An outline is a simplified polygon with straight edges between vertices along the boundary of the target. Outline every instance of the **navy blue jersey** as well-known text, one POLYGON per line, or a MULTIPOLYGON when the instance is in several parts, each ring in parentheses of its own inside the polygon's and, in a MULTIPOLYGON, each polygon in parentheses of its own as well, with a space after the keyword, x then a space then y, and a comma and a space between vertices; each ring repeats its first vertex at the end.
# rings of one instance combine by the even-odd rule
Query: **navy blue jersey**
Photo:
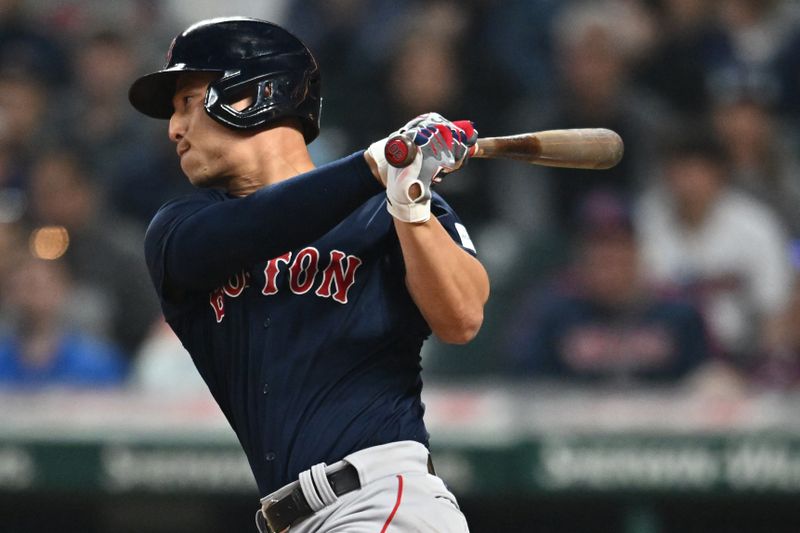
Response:
MULTIPOLYGON (((297 478, 301 471, 321 461, 331 463, 358 449, 400 440, 413 440, 428 445, 421 400, 420 347, 431 331, 405 288, 403 258, 391 217, 386 210, 385 198, 360 153, 237 200, 218 190, 204 190, 165 205, 153 219, 146 236, 147 262, 167 320, 188 351, 241 442, 263 495, 297 478), (257 223, 239 220, 267 210, 267 218, 257 223), (243 253, 257 239, 264 250, 243 253), (242 223, 258 235, 243 235, 242 223), (322 184, 330 189, 320 195, 315 192, 322 184), (357 201, 357 205, 343 208, 338 204, 357 201), (302 226, 300 233, 289 227, 302 226)), ((454 211, 436 194, 432 211, 458 244, 472 247, 454 211)))
POLYGON ((652 294, 627 306, 615 307, 604 305, 574 287, 556 287, 526 303, 525 308, 516 314, 522 318, 508 336, 512 358, 516 359, 518 374, 590 382, 606 382, 625 379, 654 383, 673 381, 684 377, 708 360, 711 350, 704 320, 698 310, 684 301, 652 294))

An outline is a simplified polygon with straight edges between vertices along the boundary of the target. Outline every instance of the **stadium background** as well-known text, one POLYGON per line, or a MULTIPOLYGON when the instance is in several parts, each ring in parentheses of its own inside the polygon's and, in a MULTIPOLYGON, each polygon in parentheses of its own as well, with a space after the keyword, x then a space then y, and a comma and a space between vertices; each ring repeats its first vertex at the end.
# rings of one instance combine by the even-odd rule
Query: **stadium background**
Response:
POLYGON ((159 319, 141 256, 141 240, 148 220, 161 203, 188 190, 166 136, 166 124, 140 118, 127 103, 127 87, 138 74, 162 64, 165 48, 176 32, 202 17, 241 14, 275 20, 300 35, 317 55, 323 70, 323 134, 310 148, 317 164, 353 152, 422 112, 436 110, 450 118, 471 118, 484 136, 567 127, 612 127, 624 137, 627 153, 621 166, 604 173, 544 169, 513 163, 476 161, 441 185, 441 191, 463 218, 491 275, 493 292, 484 329, 474 343, 458 350, 430 341, 424 355, 428 417, 436 466, 459 496, 474 531, 547 532, 796 531, 800 528, 800 396, 800 295, 796 282, 800 259, 800 136, 800 5, 791 0, 495 0, 399 2, 388 0, 236 0, 225 3, 182 0, 1 0, 0 13, 0 530, 23 533, 53 528, 70 532, 248 531, 258 498, 234 439, 175 340, 159 319), (627 286, 636 286, 635 302, 682 302, 702 319, 691 323, 667 317, 671 337, 641 337, 642 306, 626 307, 608 331, 543 343, 580 296, 602 307, 627 286), (57 346, 104 363, 79 369, 67 381, 47 373, 57 346), (24 380, 8 369, 13 357, 24 357, 32 371, 24 380), (696 221, 711 213, 721 222, 707 227, 696 221), (699 153, 720 175, 694 164, 699 153), (621 274, 633 258, 643 269, 621 274), (692 176, 682 190, 678 175, 692 176))

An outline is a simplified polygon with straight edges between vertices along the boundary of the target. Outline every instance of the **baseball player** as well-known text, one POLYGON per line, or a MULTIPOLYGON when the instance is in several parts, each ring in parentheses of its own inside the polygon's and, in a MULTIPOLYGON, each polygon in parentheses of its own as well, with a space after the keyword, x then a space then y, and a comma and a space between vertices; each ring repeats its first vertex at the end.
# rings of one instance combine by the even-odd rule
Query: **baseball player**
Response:
POLYGON ((306 147, 319 133, 320 75, 314 56, 295 36, 273 23, 245 18, 225 18, 198 22, 176 37, 169 49, 165 68, 135 80, 128 95, 133 106, 146 115, 169 120, 169 136, 176 146, 182 169, 198 192, 165 204, 152 220, 145 239, 146 260, 166 318, 190 354, 241 442, 263 496, 256 520, 260 531, 324 532, 465 532, 468 526, 453 496, 433 473, 421 400, 420 347, 432 330, 445 342, 468 343, 480 327, 490 286, 464 226, 443 199, 431 192, 431 184, 462 165, 478 135, 469 122, 451 123, 435 113, 417 117, 397 132, 415 143, 418 156, 402 171, 385 164, 383 139, 363 151, 315 169, 306 147))

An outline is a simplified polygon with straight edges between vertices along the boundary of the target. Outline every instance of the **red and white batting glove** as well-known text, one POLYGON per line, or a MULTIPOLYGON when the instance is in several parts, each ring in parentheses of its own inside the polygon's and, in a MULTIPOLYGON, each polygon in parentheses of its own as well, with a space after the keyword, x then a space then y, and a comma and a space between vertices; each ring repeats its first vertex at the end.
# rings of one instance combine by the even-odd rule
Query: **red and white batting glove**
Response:
POLYGON ((398 168, 388 165, 384 155, 385 139, 372 144, 368 150, 377 164, 380 176, 386 187, 387 195, 387 210, 397 219, 406 222, 420 223, 428 220, 430 215, 431 185, 441 181, 443 175, 460 169, 473 152, 479 134, 470 121, 450 122, 437 113, 429 113, 415 118, 390 137, 400 134, 411 140, 417 149, 417 155, 411 164, 403 168, 398 168))

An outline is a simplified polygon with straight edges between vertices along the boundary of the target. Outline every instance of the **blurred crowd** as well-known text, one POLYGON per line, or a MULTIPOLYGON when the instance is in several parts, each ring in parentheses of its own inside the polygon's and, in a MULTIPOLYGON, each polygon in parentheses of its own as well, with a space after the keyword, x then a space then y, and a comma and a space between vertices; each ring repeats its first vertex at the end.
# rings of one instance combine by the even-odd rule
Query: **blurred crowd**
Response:
POLYGON ((432 341, 426 349, 424 365, 434 377, 496 376, 557 379, 588 383, 693 384, 725 383, 781 389, 800 386, 800 40, 800 4, 790 0, 409 0, 239 0, 225 3, 171 0, 0 0, 0 385, 34 387, 54 383, 75 386, 132 386, 180 391, 202 387, 187 355, 162 321, 142 257, 142 236, 151 217, 166 200, 190 191, 166 135, 166 123, 138 117, 127 102, 127 87, 139 74, 159 67, 172 37, 191 22, 209 16, 241 14, 274 20, 302 37, 321 62, 323 85, 322 136, 309 147, 318 165, 365 147, 420 113, 435 110, 452 119, 470 118, 484 136, 573 127, 605 127, 617 131, 625 141, 625 155, 618 167, 605 171, 550 169, 513 162, 475 161, 437 186, 468 227, 493 283, 483 331, 471 345, 455 349, 432 341))

